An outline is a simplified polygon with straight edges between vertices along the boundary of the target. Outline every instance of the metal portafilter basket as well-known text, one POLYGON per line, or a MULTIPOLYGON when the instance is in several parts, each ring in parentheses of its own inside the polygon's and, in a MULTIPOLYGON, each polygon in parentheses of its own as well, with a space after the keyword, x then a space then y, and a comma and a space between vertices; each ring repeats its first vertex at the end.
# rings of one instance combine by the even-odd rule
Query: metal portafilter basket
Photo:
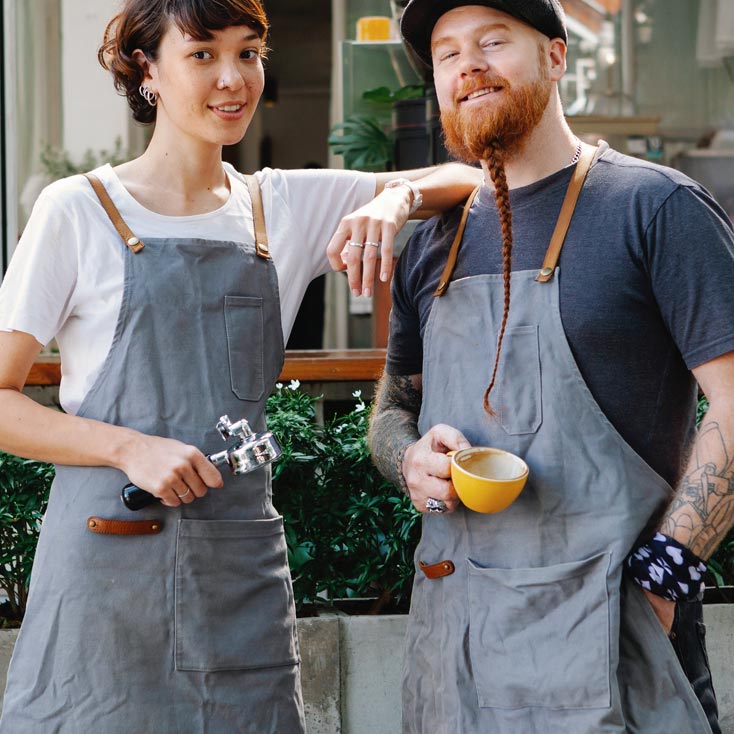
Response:
MULTIPOLYGON (((211 463, 217 466, 227 464, 234 475, 245 474, 274 461, 282 455, 282 450, 272 432, 254 433, 245 418, 233 423, 226 414, 219 419, 216 427, 223 440, 238 438, 239 442, 220 452, 211 454, 206 457, 211 463)), ((132 484, 128 484, 121 490, 121 499, 129 510, 137 511, 160 500, 152 494, 132 484)))

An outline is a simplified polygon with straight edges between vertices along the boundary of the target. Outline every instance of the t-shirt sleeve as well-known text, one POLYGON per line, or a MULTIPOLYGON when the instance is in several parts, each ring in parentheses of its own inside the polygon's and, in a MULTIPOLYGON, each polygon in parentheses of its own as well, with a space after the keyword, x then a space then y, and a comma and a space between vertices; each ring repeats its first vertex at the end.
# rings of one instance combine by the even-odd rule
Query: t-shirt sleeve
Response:
POLYGON ((731 220, 707 192, 698 186, 678 186, 658 210, 647 230, 645 238, 653 292, 663 318, 688 368, 692 369, 734 349, 734 237, 731 220))
POLYGON ((413 259, 416 249, 420 247, 420 228, 412 236, 398 259, 391 286, 392 306, 389 321, 389 336, 385 371, 392 375, 413 375, 422 373, 423 349, 420 316, 415 290, 416 282, 413 259))
POLYGON ((73 308, 72 296, 77 279, 78 262, 73 229, 56 197, 45 190, 38 198, 0 286, 0 331, 22 331, 30 334, 41 344, 46 345, 56 335, 73 308))
MULTIPOLYGON (((274 201, 273 211, 279 211, 275 198, 281 198, 279 205, 285 207, 290 214, 293 234, 297 239, 298 248, 289 249, 288 257, 299 257, 304 267, 311 270, 309 280, 330 271, 326 250, 328 244, 343 217, 369 202, 375 196, 376 180, 374 174, 364 172, 328 169, 305 169, 301 170, 273 170, 268 172, 273 189, 274 201)), ((261 186, 265 173, 261 172, 261 186)))

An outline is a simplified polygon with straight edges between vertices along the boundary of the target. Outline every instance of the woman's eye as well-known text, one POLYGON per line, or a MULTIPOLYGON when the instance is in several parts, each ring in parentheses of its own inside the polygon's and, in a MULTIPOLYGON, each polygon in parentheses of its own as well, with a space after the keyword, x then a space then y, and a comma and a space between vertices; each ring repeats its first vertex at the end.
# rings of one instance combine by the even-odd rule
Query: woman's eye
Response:
POLYGON ((248 60, 256 60, 259 56, 259 52, 254 49, 248 49, 241 52, 241 58, 248 60))
POLYGON ((197 59, 202 60, 212 58, 211 54, 207 51, 198 51, 193 53, 192 56, 197 59))

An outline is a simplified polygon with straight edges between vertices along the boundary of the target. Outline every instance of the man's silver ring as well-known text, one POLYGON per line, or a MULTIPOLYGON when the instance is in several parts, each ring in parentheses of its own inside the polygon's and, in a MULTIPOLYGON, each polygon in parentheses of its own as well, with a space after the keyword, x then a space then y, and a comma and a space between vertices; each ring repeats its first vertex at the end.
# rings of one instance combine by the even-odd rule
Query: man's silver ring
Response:
POLYGON ((354 241, 348 240, 347 242, 347 246, 353 247, 357 247, 361 249, 363 249, 365 245, 361 243, 354 241))
POLYGON ((434 513, 438 514, 445 513, 448 509, 446 503, 442 500, 437 499, 433 498, 428 498, 426 501, 426 509, 428 513, 434 513))
POLYGON ((180 495, 174 491, 174 492, 180 500, 181 499, 185 498, 190 492, 191 494, 191 488, 189 487, 186 492, 180 495))
POLYGON ((373 247, 378 248, 380 247, 380 243, 378 242, 365 241, 364 245, 373 247))

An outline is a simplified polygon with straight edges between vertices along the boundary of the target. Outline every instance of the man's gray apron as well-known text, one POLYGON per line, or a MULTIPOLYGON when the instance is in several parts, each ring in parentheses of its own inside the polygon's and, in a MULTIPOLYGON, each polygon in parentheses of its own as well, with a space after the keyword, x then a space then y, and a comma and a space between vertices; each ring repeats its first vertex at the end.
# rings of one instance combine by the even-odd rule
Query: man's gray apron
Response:
MULTIPOLYGON (((711 730, 670 643, 641 590, 622 579, 622 563, 638 536, 670 500, 672 489, 622 439, 597 405, 576 366, 560 319, 557 259, 565 232, 562 219, 542 271, 512 273, 512 301, 496 387, 490 399, 499 416, 491 419, 482 408, 503 311, 503 275, 480 275, 452 281, 447 271, 432 306, 424 338, 423 402, 419 425, 422 435, 439 422, 460 428, 472 444, 504 448, 524 458, 531 469, 528 483, 514 504, 498 515, 479 514, 461 507, 451 515, 424 515, 422 538, 416 553, 416 572, 407 642, 404 696, 404 731, 413 734, 588 734, 600 732, 638 732, 642 734, 702 734, 711 730), (432 566, 435 573, 421 572, 420 562, 432 566)), ((586 149, 574 179, 579 190, 594 150, 586 149)), ((570 221, 574 198, 563 209, 570 221)))
MULTIPOLYGON (((122 505, 119 492, 128 479, 116 469, 58 466, 35 560, 27 612, 11 664, 1 734, 130 734, 293 734, 304 732, 294 608, 282 522, 272 505, 270 466, 236 478, 224 470, 224 489, 210 490, 204 499, 173 509, 156 504, 133 514, 122 505), (148 521, 150 534, 99 534, 88 527, 90 515, 104 519, 148 521)), ((124 295, 112 347, 100 375, 78 411, 81 416, 185 441, 209 453, 226 447, 214 427, 221 414, 247 419, 255 432, 265 429, 264 403, 281 370, 284 355, 277 278, 262 234, 254 245, 208 240, 150 239, 125 249, 124 295)), ((130 233, 115 211, 109 211, 118 230, 128 241, 130 233)))

